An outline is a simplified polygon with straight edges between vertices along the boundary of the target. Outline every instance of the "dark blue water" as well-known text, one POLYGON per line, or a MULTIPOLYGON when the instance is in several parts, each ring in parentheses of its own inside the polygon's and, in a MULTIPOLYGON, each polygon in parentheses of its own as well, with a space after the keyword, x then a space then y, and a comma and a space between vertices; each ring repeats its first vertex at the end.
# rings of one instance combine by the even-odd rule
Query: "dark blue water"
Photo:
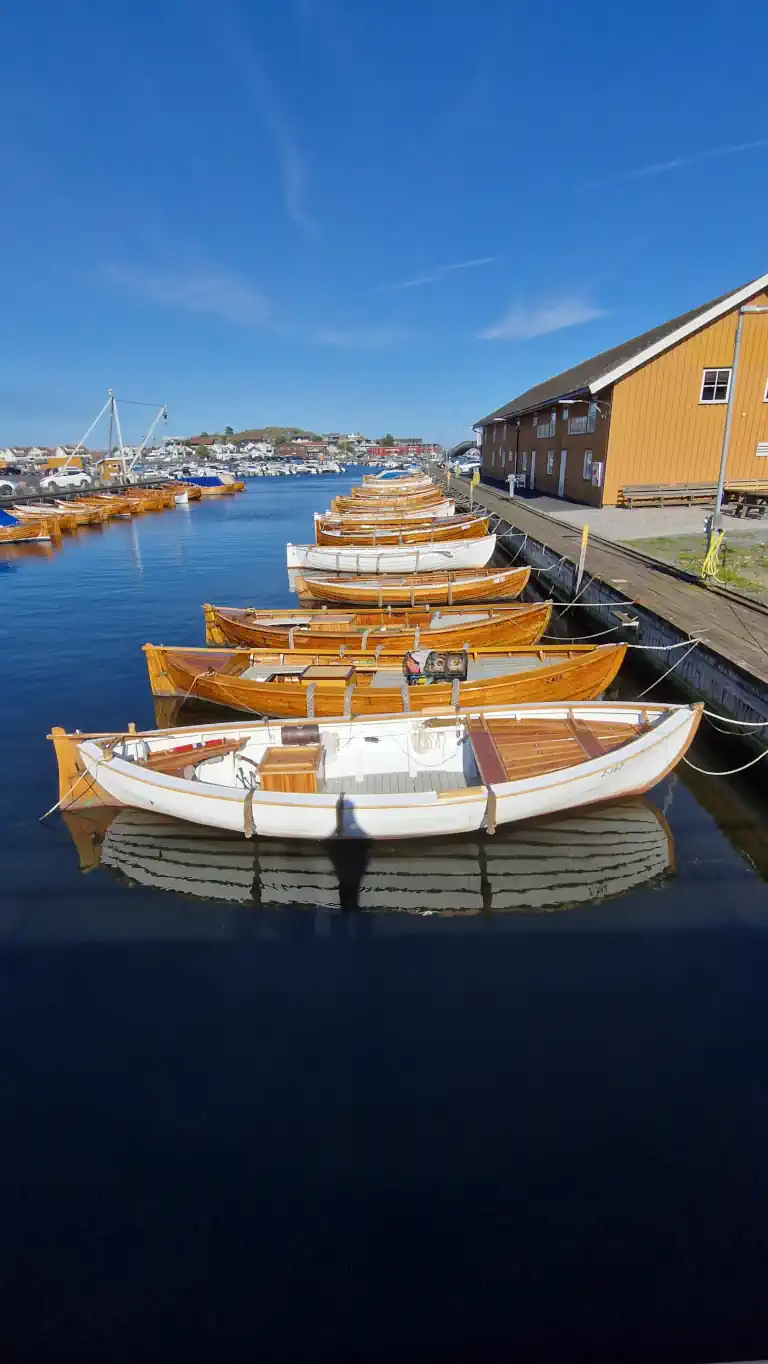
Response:
MULTIPOLYGON (((81 533, 52 558, 8 553, 0 580, 3 724, 0 968, 2 1234, 0 1358, 9 1360, 466 1359, 697 1361, 756 1357, 768 1351, 766 1140, 768 1136, 768 908, 764 811, 752 790, 678 774, 651 795, 656 812, 642 815, 668 868, 616 897, 597 884, 582 903, 569 888, 586 836, 573 833, 562 858, 545 860, 544 890, 557 913, 503 912, 487 845, 418 849, 405 863, 329 868, 295 862, 289 884, 320 886, 334 908, 271 908, 267 850, 253 852, 253 895, 226 899, 218 880, 207 901, 152 888, 100 866, 85 875, 64 822, 37 818, 57 797, 53 757, 44 735, 52 724, 98 729, 153 723, 141 643, 202 641, 201 602, 288 604, 283 542, 311 535, 311 514, 351 479, 255 480, 247 495, 81 533), (459 858, 471 869, 475 913, 402 914, 414 886, 431 905, 460 892, 459 858), (390 898, 372 914, 333 893, 333 873, 390 898)), ((508 870, 528 875, 519 841, 498 842, 508 870)))

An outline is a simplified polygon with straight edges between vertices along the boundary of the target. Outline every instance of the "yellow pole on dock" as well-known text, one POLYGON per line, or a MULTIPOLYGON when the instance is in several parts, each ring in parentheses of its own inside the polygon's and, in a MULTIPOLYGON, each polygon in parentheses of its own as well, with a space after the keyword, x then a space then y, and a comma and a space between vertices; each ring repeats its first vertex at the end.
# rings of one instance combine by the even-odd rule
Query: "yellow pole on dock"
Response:
POLYGON ((575 588, 576 594, 580 589, 584 570, 589 534, 589 527, 586 523, 582 529, 580 553, 576 579, 575 588))

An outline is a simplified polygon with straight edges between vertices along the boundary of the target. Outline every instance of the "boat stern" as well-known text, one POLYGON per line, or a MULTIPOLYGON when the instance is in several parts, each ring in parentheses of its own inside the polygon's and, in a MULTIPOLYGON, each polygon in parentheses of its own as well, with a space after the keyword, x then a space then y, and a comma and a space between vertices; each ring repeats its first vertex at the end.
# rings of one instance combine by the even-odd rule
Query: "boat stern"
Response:
POLYGON ((53 743, 58 768, 59 784, 58 808, 62 810, 83 809, 106 805, 119 806, 118 802, 99 786, 89 773, 79 751, 83 736, 78 734, 70 734, 60 727, 53 727, 48 737, 53 743))

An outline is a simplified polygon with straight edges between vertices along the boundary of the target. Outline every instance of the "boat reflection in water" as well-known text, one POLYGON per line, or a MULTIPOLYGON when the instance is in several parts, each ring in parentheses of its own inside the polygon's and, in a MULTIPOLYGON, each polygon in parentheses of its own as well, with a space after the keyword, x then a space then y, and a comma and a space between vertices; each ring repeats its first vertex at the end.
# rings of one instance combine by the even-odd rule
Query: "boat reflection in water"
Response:
POLYGON ((448 916, 551 911, 577 907, 623 894, 674 870, 673 841, 664 817, 651 804, 637 800, 501 829, 493 836, 471 834, 447 844, 439 839, 369 843, 308 843, 244 837, 134 810, 101 810, 63 816, 76 845, 83 872, 104 866, 129 884, 201 899, 271 909, 294 908, 448 916))

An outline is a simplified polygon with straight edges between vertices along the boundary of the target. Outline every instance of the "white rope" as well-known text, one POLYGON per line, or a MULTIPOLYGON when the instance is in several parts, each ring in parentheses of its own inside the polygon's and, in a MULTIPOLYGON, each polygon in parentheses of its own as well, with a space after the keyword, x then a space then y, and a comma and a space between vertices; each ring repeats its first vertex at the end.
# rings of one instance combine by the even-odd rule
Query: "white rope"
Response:
POLYGON ((735 719, 704 709, 703 714, 712 719, 716 719, 728 724, 755 729, 764 727, 768 724, 768 720, 760 722, 742 721, 735 719))
POLYGON ((750 768, 768 756, 768 749, 767 749, 749 762, 739 767, 723 771, 714 771, 701 768, 691 762, 685 755, 682 760, 688 766, 700 774, 715 777, 724 777, 738 774, 750 768))
MULTIPOLYGON (((514 557, 510 561, 511 564, 515 563, 517 559, 520 555, 524 548, 528 538, 528 534, 525 534, 523 540, 520 545, 514 557)), ((510 535, 513 532, 509 532, 510 535)), ((504 536, 499 538, 505 538, 504 536)))
MULTIPOLYGON (((544 642, 562 644, 565 648, 568 644, 588 641, 599 638, 614 632, 622 627, 618 623, 603 631, 583 636, 568 636, 564 638, 555 636, 548 635, 544 637, 544 642)), ((640 647, 636 646, 628 645, 627 647, 640 647)))
POLYGON ((573 608, 586 589, 594 580, 594 575, 591 575, 582 586, 574 598, 572 598, 571 602, 562 609, 562 614, 573 608))
POLYGON ((678 667, 679 667, 698 645, 699 642, 697 638, 693 642, 687 652, 679 658, 657 679, 648 686, 644 691, 640 692, 636 699, 640 699, 646 695, 678 667))

